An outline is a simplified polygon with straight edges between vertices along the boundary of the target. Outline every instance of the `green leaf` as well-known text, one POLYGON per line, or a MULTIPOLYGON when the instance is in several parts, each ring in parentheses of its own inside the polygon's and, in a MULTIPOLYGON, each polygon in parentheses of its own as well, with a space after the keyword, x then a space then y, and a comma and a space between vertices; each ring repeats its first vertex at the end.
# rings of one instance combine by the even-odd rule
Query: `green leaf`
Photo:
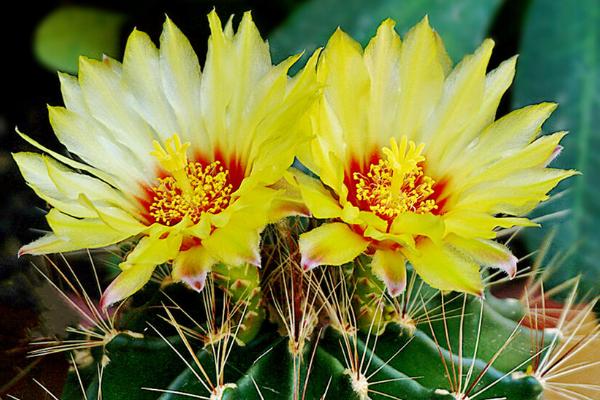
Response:
POLYGON ((105 54, 113 57, 119 55, 121 48, 120 34, 125 18, 122 14, 95 8, 72 6, 57 8, 43 20, 37 28, 34 40, 34 53, 39 62, 51 70, 58 70, 71 73, 76 73, 78 69, 78 61, 80 54, 91 58, 100 59, 105 54))
MULTIPOLYGON (((600 247, 597 242, 600 231, 600 209, 598 201, 600 197, 600 155, 597 151, 600 147, 600 11, 597 0, 534 0, 527 14, 521 46, 521 55, 516 77, 514 107, 544 101, 557 101, 561 105, 544 127, 548 131, 569 130, 570 134, 563 140, 564 151, 552 165, 563 168, 574 168, 582 172, 583 176, 575 177, 560 185, 557 191, 570 189, 560 197, 542 206, 538 211, 538 216, 571 209, 570 213, 560 225, 552 254, 557 250, 575 250, 553 277, 555 284, 580 273, 583 274, 581 294, 591 290, 599 294, 598 283, 600 279, 600 247)), ((532 249, 538 248, 542 237, 548 231, 528 230, 526 240, 532 249)))
POLYGON ((397 23, 397 30, 403 34, 425 16, 429 15, 431 25, 441 34, 450 55, 456 62, 465 54, 473 51, 483 40, 501 0, 369 0, 310 0, 300 7, 277 29, 271 35, 269 40, 274 60, 279 61, 292 54, 307 50, 303 57, 304 61, 316 48, 325 45, 329 37, 338 26, 365 45, 375 32, 378 25, 387 18, 393 18, 397 23))

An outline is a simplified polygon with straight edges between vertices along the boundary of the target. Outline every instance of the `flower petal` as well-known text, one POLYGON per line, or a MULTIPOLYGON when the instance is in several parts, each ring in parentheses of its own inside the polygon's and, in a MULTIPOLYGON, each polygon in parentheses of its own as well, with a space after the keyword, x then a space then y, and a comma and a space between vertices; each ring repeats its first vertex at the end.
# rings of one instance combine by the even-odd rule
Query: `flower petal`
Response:
POLYGON ((155 264, 137 264, 121 272, 111 283, 104 292, 100 301, 100 308, 105 309, 111 305, 130 296, 142 288, 150 279, 155 268, 155 264))
POLYGON ((182 235, 176 232, 170 232, 168 231, 163 234, 159 235, 146 236, 142 238, 128 255, 125 261, 120 264, 120 268, 124 270, 133 268, 137 265, 144 265, 148 264, 157 265, 173 260, 177 255, 181 246, 182 240, 182 235))
POLYGON ((390 231, 395 234, 410 234, 416 236, 425 236, 437 243, 441 242, 442 239, 445 232, 444 221, 442 217, 431 214, 419 214, 410 212, 406 212, 397 216, 394 220, 390 231))
MULTIPOLYGON (((80 219, 69 216, 55 209, 51 209, 46 218, 52 230, 60 239, 71 243, 79 249, 94 248, 99 248, 118 243, 130 237, 129 232, 121 232, 114 229, 104 223, 101 219, 87 218, 80 219)), ((43 254, 41 253, 30 253, 33 254, 43 254)))
POLYGON ((88 116, 77 114, 62 107, 48 107, 50 122, 58 139, 71 152, 78 155, 86 162, 114 176, 120 183, 119 188, 124 189, 128 187, 128 191, 136 189, 139 182, 146 182, 146 172, 133 152, 122 146, 112 138, 110 133, 97 122, 88 116))
POLYGON ((430 26, 426 17, 408 32, 403 43, 401 57, 399 61, 400 79, 400 100, 398 106, 398 116, 396 122, 396 128, 390 132, 399 132, 411 139, 419 139, 418 135, 441 97, 445 77, 450 64, 449 58, 439 37, 430 26))
POLYGON ((160 38, 160 66, 161 80, 165 95, 173 109, 180 129, 179 133, 184 141, 193 139, 194 145, 200 148, 206 148, 206 136, 197 134, 202 131, 200 115, 201 107, 200 87, 201 83, 201 72, 198 58, 189 41, 173 22, 168 17, 164 24, 163 31, 160 38))
POLYGON ((474 239, 466 239, 456 235, 451 235, 446 239, 454 248, 477 263, 484 266, 494 268, 498 268, 503 270, 508 274, 510 278, 514 278, 517 272, 517 264, 518 260, 506 246, 490 240, 474 239))
POLYGON ((246 263, 261 267, 260 248, 260 233, 263 228, 249 227, 238 219, 233 219, 226 227, 216 229, 208 238, 202 241, 202 246, 217 260, 230 265, 240 265, 246 263))
POLYGON ((372 272, 380 279, 384 282, 390 295, 394 298, 404 291, 406 287, 406 269, 405 267, 406 259, 402 253, 398 251, 388 250, 377 250, 372 258, 371 265, 372 272))
POLYGON ((82 248, 76 243, 65 241, 53 234, 48 234, 28 244, 21 247, 18 252, 18 257, 29 254, 35 255, 59 253, 75 251, 82 248))
POLYGON ((299 245, 302 257, 301 262, 302 266, 306 271, 320 265, 341 265, 351 261, 366 250, 369 242, 360 235, 351 230, 345 223, 327 223, 301 235, 300 234, 299 245))
POLYGON ((209 272, 216 261, 204 247, 200 246, 195 246, 187 250, 179 253, 173 262, 172 277, 174 281, 183 281, 191 288, 197 291, 201 291, 204 287, 207 273, 209 272))
POLYGON ((469 293, 480 296, 483 292, 483 286, 478 265, 472 261, 462 256, 450 247, 446 245, 441 246, 435 245, 430 239, 424 239, 418 243, 417 252, 411 252, 406 254, 411 264, 422 279, 432 287, 442 290, 452 290, 469 293))
POLYGON ((314 217, 323 219, 340 217, 342 209, 339 203, 323 185, 319 180, 311 177, 295 169, 294 173, 294 177, 298 183, 299 188, 303 199, 306 205, 314 217))
POLYGON ((123 67, 123 83, 132 93, 131 106, 154 130, 163 141, 180 131, 172 108, 165 96, 162 86, 160 72, 159 52, 147 34, 135 29, 128 38, 124 54, 123 67))
POLYGON ((526 218, 504 217, 497 217, 484 213, 468 209, 452 210, 444 216, 445 226, 445 233, 448 234, 454 233, 465 238, 477 238, 494 239, 497 235, 495 228, 499 227, 506 228, 510 228, 514 226, 535 227, 540 226, 526 218))
POLYGON ((130 102, 132 102, 131 95, 123 86, 120 72, 114 68, 115 62, 107 63, 80 57, 79 70, 79 82, 84 100, 91 117, 99 122, 113 133, 114 139, 129 149, 144 165, 153 166, 153 157, 149 154, 153 151, 152 142, 154 135, 152 129, 131 107, 130 102), (115 97, 115 93, 122 94, 115 97))
POLYGON ((479 113, 483 98, 485 86, 486 70, 494 44, 493 40, 487 39, 473 54, 465 57, 455 68, 445 81, 443 95, 434 113, 425 126, 423 139, 428 145, 427 149, 428 157, 428 168, 436 176, 442 175, 444 171, 439 163, 443 158, 443 154, 460 138, 464 131, 473 120, 473 116, 479 113))

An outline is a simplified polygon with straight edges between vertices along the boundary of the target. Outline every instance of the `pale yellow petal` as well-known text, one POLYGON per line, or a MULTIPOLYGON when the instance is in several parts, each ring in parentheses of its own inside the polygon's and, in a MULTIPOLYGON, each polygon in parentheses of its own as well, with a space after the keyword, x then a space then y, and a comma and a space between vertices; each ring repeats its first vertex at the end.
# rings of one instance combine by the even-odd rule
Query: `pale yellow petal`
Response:
POLYGON ((371 265, 372 273, 384 282, 390 296, 395 297, 402 293, 406 287, 406 259, 402 253, 398 251, 388 250, 377 250, 372 258, 371 265))
POLYGON ((118 243, 130 237, 129 232, 120 232, 108 226, 100 219, 85 218, 81 219, 75 218, 62 213, 56 209, 52 209, 46 217, 47 221, 55 235, 64 241, 71 242, 73 246, 81 249, 92 248, 99 248, 118 243))
POLYGON ((438 37, 429 25, 429 21, 426 17, 408 32, 404 39, 400 61, 400 99, 398 107, 398 116, 396 122, 396 129, 388 134, 404 135, 414 140, 421 141, 421 129, 432 113, 441 96, 445 77, 448 57, 438 37))
POLYGON ((172 108, 166 98, 161 82, 159 54, 158 50, 146 34, 135 29, 130 35, 126 45, 123 63, 123 84, 130 92, 132 96, 131 106, 154 130, 163 141, 180 131, 172 108))
POLYGON ((80 87, 77 78, 67 74, 59 72, 58 74, 61 85, 61 90, 64 104, 66 108, 77 113, 84 114, 88 112, 88 110, 80 87))
POLYGON ((229 225, 217 229, 206 239, 202 241, 202 245, 209 253, 212 257, 221 262, 231 265, 240 265, 246 263, 261 267, 260 246, 260 235, 262 228, 251 227, 245 226, 244 222, 240 219, 232 219, 229 225))
POLYGON ((109 306, 130 296, 141 289, 150 279, 155 268, 155 264, 138 264, 121 272, 106 289, 103 294, 100 301, 100 306, 103 310, 109 307, 109 306))
POLYGON ((201 291, 204 287, 207 274, 216 261, 204 247, 200 246, 194 246, 188 250, 179 252, 173 263, 172 277, 174 281, 180 281, 185 282, 188 286, 197 291, 201 291))
POLYGON ((79 82, 86 105, 93 118, 101 122, 106 128, 112 132, 115 141, 122 144, 133 152, 142 164, 151 167, 154 160, 150 154, 153 150, 152 141, 154 134, 151 127, 132 109, 130 104, 133 100, 130 93, 123 87, 121 74, 113 67, 113 63, 102 62, 81 57, 79 65, 79 82), (121 94, 116 97, 115 93, 121 94))
POLYGON ((451 235, 445 240, 466 257, 471 259, 478 264, 490 268, 498 268, 504 271, 512 278, 517 274, 517 264, 518 260, 506 246, 491 240, 475 239, 468 239, 455 235, 451 235))
POLYGON ((194 146, 205 149, 207 139, 205 135, 199 135, 202 131, 200 115, 201 109, 201 98, 200 94, 201 78, 201 71, 197 56, 187 38, 168 17, 165 22, 160 40, 160 70, 162 86, 166 97, 174 112, 180 129, 177 133, 181 135, 183 140, 190 140, 194 142, 194 146))
POLYGON ((165 234, 159 235, 145 236, 137 243, 135 247, 128 255, 124 262, 119 265, 122 270, 127 270, 138 265, 158 265, 173 260, 177 255, 181 246, 182 240, 182 236, 176 232, 171 232, 167 231, 165 234))
POLYGON ((449 150, 454 142, 460 138, 464 131, 472 121, 474 115, 477 115, 483 100, 486 78, 486 70, 494 43, 488 39, 480 46, 474 54, 466 57, 459 63, 445 81, 443 93, 439 104, 424 128, 423 140, 427 145, 428 168, 436 177, 443 174, 442 166, 438 163, 443 159, 444 153, 449 150))
POLYGON ((442 246, 438 246, 428 239, 424 239, 418 243, 418 251, 406 254, 411 264, 422 279, 432 287, 442 290, 451 290, 468 293, 480 296, 483 292, 483 285, 480 274, 478 265, 472 261, 462 256, 450 247, 446 245, 442 246))
POLYGON ((342 208, 339 203, 323 185, 320 181, 296 170, 294 176, 298 183, 298 186, 303 199, 311 214, 317 218, 335 218, 341 216, 342 208))
POLYGON ((338 28, 329 40, 319 62, 317 73, 318 78, 326 87, 323 100, 334 113, 330 113, 325 117, 329 119, 331 124, 337 124, 343 135, 343 142, 337 145, 347 147, 347 153, 361 155, 375 146, 367 128, 367 118, 363 108, 367 106, 366 102, 370 85, 368 73, 363 59, 362 48, 355 40, 338 28))
POLYGON ((454 210, 444 215, 445 231, 447 235, 453 233, 466 238, 473 238, 492 239, 496 238, 495 228, 499 227, 504 228, 510 228, 515 226, 532 227, 539 226, 526 218, 504 217, 496 217, 492 215, 480 212, 470 209, 464 209, 462 210, 454 210))
POLYGON ((359 255, 365 251, 369 243, 365 238, 351 230, 345 223, 327 223, 310 231, 300 235, 299 246, 302 257, 301 263, 304 269, 308 270, 321 265, 341 265, 350 262, 359 255))
POLYGON ((368 129, 376 139, 380 146, 388 145, 390 133, 394 132, 395 122, 393 116, 397 114, 400 97, 402 94, 400 89, 400 77, 399 64, 401 52, 401 40, 394 28, 395 22, 387 18, 378 28, 376 36, 371 39, 364 52, 364 61, 370 78, 369 99, 369 118, 367 119, 368 129))

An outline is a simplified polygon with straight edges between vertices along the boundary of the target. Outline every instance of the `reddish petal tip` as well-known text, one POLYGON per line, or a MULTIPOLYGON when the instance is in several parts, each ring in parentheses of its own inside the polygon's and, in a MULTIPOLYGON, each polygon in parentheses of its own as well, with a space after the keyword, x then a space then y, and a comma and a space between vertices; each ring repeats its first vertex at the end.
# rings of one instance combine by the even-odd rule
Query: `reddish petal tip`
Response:
POLYGON ((205 271, 204 273, 194 276, 184 277, 183 276, 181 280, 186 283, 189 287, 197 292, 201 292, 203 289, 205 285, 207 273, 205 271))
POLYGON ((305 258, 304 255, 301 259, 301 265, 304 271, 306 272, 311 270, 320 265, 320 263, 316 260, 311 259, 309 258, 305 258))
POLYGON ((396 297, 403 293, 405 289, 405 285, 403 284, 388 284, 387 287, 388 292, 392 297, 396 297))

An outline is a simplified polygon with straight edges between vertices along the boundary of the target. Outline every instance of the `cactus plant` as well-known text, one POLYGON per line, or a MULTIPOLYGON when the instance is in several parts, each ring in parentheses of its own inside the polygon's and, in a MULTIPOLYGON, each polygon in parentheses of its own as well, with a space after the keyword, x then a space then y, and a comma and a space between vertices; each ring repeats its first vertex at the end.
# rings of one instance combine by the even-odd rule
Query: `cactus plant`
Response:
MULTIPOLYGON (((544 399, 544 380, 539 374, 539 361, 545 358, 547 368, 553 350, 568 332, 523 323, 531 310, 524 301, 496 298, 488 289, 484 298, 433 290, 410 270, 407 290, 398 298, 389 297, 382 283, 372 276, 365 276, 365 259, 340 267, 309 271, 300 268, 298 251, 281 244, 281 234, 291 234, 285 227, 307 226, 297 221, 268 228, 264 242, 274 240, 279 246, 264 244, 269 261, 260 272, 261 287, 234 283, 248 277, 230 274, 225 269, 211 273, 203 293, 197 294, 157 273, 156 277, 167 280, 164 285, 154 284, 130 299, 110 317, 113 330, 103 333, 99 328, 79 333, 79 338, 90 347, 72 346, 79 353, 61 399, 77 399, 83 396, 80 385, 84 388, 87 398, 177 399, 182 398, 239 399, 470 399, 544 399), (519 308, 521 317, 511 319, 496 311, 508 307, 519 308), (357 293, 366 280, 374 280, 369 286, 372 296, 357 293), (91 332, 107 338, 98 343, 91 332), (141 319, 147 321, 145 328, 139 324, 141 319), (262 318, 268 312, 269 320, 262 318)), ((81 315, 101 313, 96 303, 89 300, 81 315)), ((589 344, 599 335, 596 327, 583 336, 589 344)), ((49 347, 45 342, 44 351, 61 350, 67 342, 49 347)), ((593 303, 577 314, 590 315, 593 303)), ((79 292, 82 298, 92 298, 79 292)))
MULTIPOLYGON (((495 122, 495 110, 514 73, 514 57, 486 75, 493 43, 490 39, 453 69, 439 37, 424 18, 401 42, 391 20, 384 21, 365 50, 344 32, 336 30, 320 58, 318 50, 294 79, 286 76, 297 55, 275 66, 248 13, 236 33, 212 12, 209 16, 212 34, 203 76, 190 44, 169 19, 158 50, 140 31, 131 34, 123 65, 107 57, 102 63, 82 60, 80 80, 61 76, 66 108, 50 108, 51 120, 60 140, 84 162, 54 153, 23 134, 27 141, 50 155, 19 153, 14 156, 28 182, 53 207, 47 216, 53 232, 21 248, 21 254, 41 254, 117 245, 120 273, 98 297, 88 294, 69 265, 72 277, 59 273, 71 289, 63 295, 86 323, 70 330, 67 340, 42 341, 34 354, 72 350, 72 372, 62 398, 145 399, 203 398, 208 399, 490 399, 542 399, 555 370, 598 337, 598 328, 573 343, 584 318, 571 318, 568 306, 552 331, 526 301, 495 298, 489 286, 517 276, 517 259, 504 244, 496 242, 500 228, 535 225, 523 215, 532 210, 558 182, 577 172, 546 167, 557 154, 563 133, 536 138, 542 124, 556 106, 545 103, 518 110, 495 122), (295 155, 318 177, 290 168, 295 155), (83 125, 99 134, 92 139, 81 135, 83 125), (126 92, 121 100, 107 94, 117 87, 126 92), (97 153, 115 151, 113 164, 97 153), (501 279, 496 268, 509 275, 501 279)), ((593 302, 580 311, 586 319, 591 313, 593 302)))

